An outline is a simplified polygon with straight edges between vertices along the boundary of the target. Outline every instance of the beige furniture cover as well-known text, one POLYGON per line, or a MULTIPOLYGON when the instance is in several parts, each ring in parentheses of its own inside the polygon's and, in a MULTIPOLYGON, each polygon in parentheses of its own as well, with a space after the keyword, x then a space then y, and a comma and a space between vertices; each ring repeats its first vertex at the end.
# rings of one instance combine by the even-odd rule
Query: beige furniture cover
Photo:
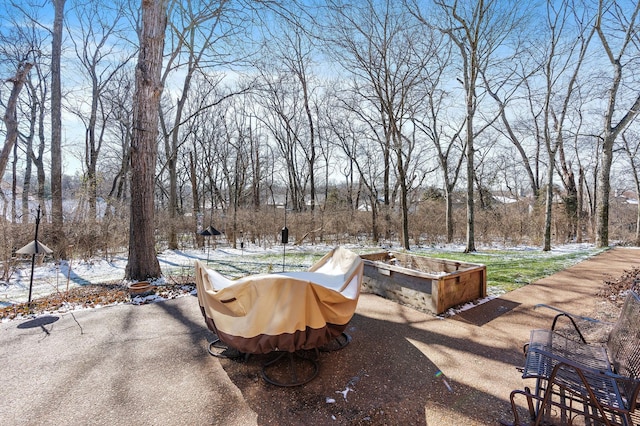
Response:
POLYGON ((207 325, 221 341, 243 353, 268 353, 274 351, 294 352, 301 349, 313 349, 325 345, 342 333, 355 312, 363 276, 363 263, 359 256, 345 248, 337 247, 322 258, 306 272, 295 272, 252 275, 236 280, 231 280, 208 268, 201 261, 196 261, 196 280, 198 300, 207 325))

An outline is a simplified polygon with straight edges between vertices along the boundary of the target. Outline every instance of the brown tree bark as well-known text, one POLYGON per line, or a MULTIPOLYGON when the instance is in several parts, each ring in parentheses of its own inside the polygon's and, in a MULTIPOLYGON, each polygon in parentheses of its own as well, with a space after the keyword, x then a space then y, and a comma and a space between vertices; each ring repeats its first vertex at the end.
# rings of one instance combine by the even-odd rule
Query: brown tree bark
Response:
POLYGON ((198 233, 198 218, 201 213, 200 206, 200 199, 198 187, 197 173, 196 164, 193 152, 189 151, 189 175, 193 197, 193 227, 196 237, 196 246, 200 248, 204 247, 204 237, 198 233))
POLYGON ((4 147, 0 153, 0 178, 4 175, 10 154, 17 140, 18 134, 18 123, 16 117, 16 113, 17 103, 20 92, 25 84, 26 78, 33 65, 32 63, 19 64, 15 77, 9 80, 14 84, 10 94, 3 120, 6 127, 6 135, 4 147))
POLYGON ((62 106, 61 79, 61 71, 60 67, 62 47, 64 8, 66 0, 52 0, 55 10, 52 41, 51 74, 51 190, 51 201, 52 239, 55 253, 58 258, 62 259, 66 258, 66 249, 65 236, 63 228, 62 185, 62 154, 61 150, 62 136, 62 129, 61 110, 62 106))
POLYGON ((129 256, 125 274, 128 279, 141 280, 161 277, 161 272, 155 249, 154 193, 155 173, 157 154, 158 127, 160 99, 163 88, 161 84, 161 73, 167 15, 167 0, 142 0, 142 29, 140 37, 140 47, 136 72, 136 88, 134 96, 134 115, 133 136, 131 144, 131 202, 129 256))

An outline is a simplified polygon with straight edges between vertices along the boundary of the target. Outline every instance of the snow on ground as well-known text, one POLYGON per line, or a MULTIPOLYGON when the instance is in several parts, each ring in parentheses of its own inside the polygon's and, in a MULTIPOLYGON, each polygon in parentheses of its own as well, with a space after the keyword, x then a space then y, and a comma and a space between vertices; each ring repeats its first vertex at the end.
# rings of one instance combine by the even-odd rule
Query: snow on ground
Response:
MULTIPOLYGON (((265 248, 245 243, 245 247, 236 249, 227 246, 197 250, 166 250, 157 255, 164 277, 153 284, 171 283, 175 280, 182 282, 184 278, 193 277, 193 267, 195 260, 208 261, 210 265, 226 275, 235 278, 250 274, 283 270, 283 246, 275 246, 265 248)), ((108 260, 97 257, 88 261, 75 259, 59 263, 47 262, 35 267, 33 277, 32 300, 57 292, 62 292, 71 288, 89 284, 110 283, 124 283, 124 273, 127 262, 126 254, 108 260)), ((29 257, 19 264, 12 272, 8 282, 0 282, 0 307, 6 306, 27 301, 31 277, 31 263, 29 257)), ((326 245, 313 245, 293 246, 289 245, 285 248, 287 256, 285 262, 287 271, 305 269, 315 262, 319 256, 329 251, 334 246, 326 245)), ((455 245, 428 247, 416 247, 412 249, 415 253, 426 254, 431 250, 463 251, 465 246, 455 245)), ((565 253, 587 249, 594 246, 582 244, 572 244, 555 247, 552 253, 565 253)), ((398 249, 397 245, 392 247, 345 245, 359 253, 377 251, 383 249, 398 249)), ((521 247, 509 247, 508 250, 538 251, 542 257, 548 255, 537 247, 523 246, 521 247)), ((505 249, 504 246, 481 247, 481 250, 505 249)))
MULTIPOLYGON (((193 276, 193 267, 196 260, 208 261, 231 276, 237 276, 282 269, 282 246, 266 249, 256 246, 251 246, 242 250, 228 247, 200 250, 167 250, 157 255, 164 278, 153 283, 157 285, 170 282, 174 279, 193 276)), ((126 283, 124 279, 127 262, 126 255, 120 255, 109 261, 102 258, 95 258, 88 261, 79 260, 63 261, 58 264, 50 262, 35 266, 33 275, 32 300, 57 292, 63 292, 71 288, 89 284, 110 283, 126 283)), ((26 257, 12 272, 8 282, 0 282, 0 307, 18 303, 27 302, 31 278, 31 259, 26 257)), ((298 252, 323 254, 332 247, 315 245, 306 247, 286 247, 286 253, 290 254, 298 252)), ((312 265, 314 257, 302 258, 303 265, 287 265, 287 268, 299 268, 312 265)), ((296 257, 296 261, 300 263, 300 258, 296 257)))

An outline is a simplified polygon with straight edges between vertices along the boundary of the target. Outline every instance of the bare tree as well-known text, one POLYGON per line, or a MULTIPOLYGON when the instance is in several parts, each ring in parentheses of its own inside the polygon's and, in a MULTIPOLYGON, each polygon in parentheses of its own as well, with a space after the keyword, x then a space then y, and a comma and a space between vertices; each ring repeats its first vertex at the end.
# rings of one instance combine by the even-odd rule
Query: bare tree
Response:
MULTIPOLYGON (((640 197, 640 136, 635 132, 629 132, 628 130, 622 133, 621 137, 623 144, 623 148, 627 156, 635 187, 636 197, 640 197)), ((639 203, 636 212, 635 246, 640 246, 640 205, 639 203)))
MULTIPOLYGON (((378 242, 380 237, 380 226, 379 222, 381 185, 383 187, 385 170, 384 163, 379 161, 379 137, 371 126, 369 120, 363 120, 357 107, 358 98, 354 96, 347 98, 340 98, 334 93, 334 99, 331 103, 331 112, 326 114, 326 125, 330 140, 346 157, 346 175, 348 179, 353 179, 352 174, 355 174, 358 180, 358 187, 364 187, 364 208, 371 213, 371 235, 374 242, 378 242)), ((357 202, 353 209, 360 210, 360 206, 357 202)))
MULTIPOLYGON (((194 217, 201 213, 205 221, 204 226, 211 225, 220 226, 213 220, 214 209, 219 207, 223 210, 227 208, 227 199, 223 192, 221 180, 222 168, 229 161, 224 155, 226 151, 225 142, 225 133, 226 119, 224 115, 224 107, 203 109, 184 124, 184 132, 189 135, 187 139, 189 156, 194 158, 193 164, 189 159, 190 178, 192 184, 198 188, 198 207, 194 206, 194 217), (210 210, 208 220, 206 210, 208 206, 210 210)), ((215 82, 208 80, 203 80, 194 85, 197 98, 206 104, 217 102, 224 98, 218 87, 219 80, 215 82)), ((195 221, 194 226, 199 225, 195 221)))
MULTIPOLYGON (((213 66, 212 61, 221 61, 220 52, 215 49, 232 31, 223 21, 229 2, 223 0, 215 2, 191 1, 184 4, 176 1, 171 20, 171 50, 161 77, 163 86, 167 86, 170 76, 175 76, 177 71, 184 72, 181 89, 174 105, 170 106, 175 117, 170 121, 168 108, 161 108, 161 123, 164 142, 165 167, 169 176, 168 209, 170 220, 169 249, 177 249, 177 237, 174 220, 178 213, 178 175, 179 149, 185 140, 181 133, 181 127, 184 123, 185 108, 191 94, 192 80, 202 66, 213 66)), ((167 99, 168 104, 173 103, 167 99)))
POLYGON ((639 65, 638 60, 640 52, 640 31, 638 31, 638 15, 640 11, 640 2, 631 2, 633 9, 629 10, 629 2, 600 0, 595 28, 598 34, 613 73, 608 91, 602 140, 602 152, 600 173, 598 179, 597 216, 597 229, 596 242, 599 247, 607 247, 609 243, 609 199, 611 187, 610 180, 611 171, 614 155, 614 145, 618 136, 634 119, 640 111, 640 93, 637 77, 633 76, 635 70, 639 65), (626 106, 621 108, 621 104, 626 106))
POLYGON ((228 236, 231 240, 232 245, 235 249, 237 244, 238 226, 238 211, 243 204, 243 199, 246 192, 247 182, 250 177, 249 171, 250 157, 250 150, 249 133, 246 122, 248 118, 243 111, 239 111, 233 108, 227 109, 232 116, 228 118, 228 124, 225 128, 225 141, 224 148, 227 152, 226 159, 222 164, 223 175, 228 189, 228 197, 232 211, 231 232, 228 236))
POLYGON ((140 46, 136 71, 136 85, 134 97, 133 131, 131 147, 131 207, 129 253, 125 274, 128 279, 142 280, 162 276, 155 249, 154 194, 155 170, 157 154, 158 116, 162 91, 161 76, 163 52, 167 19, 167 0, 142 0, 142 27, 140 31, 140 46))
MULTIPOLYGON (((46 185, 46 177, 44 155, 47 144, 45 133, 46 126, 45 121, 48 111, 46 107, 49 86, 47 81, 46 66, 38 61, 35 61, 34 71, 35 77, 30 79, 26 82, 30 98, 30 125, 29 134, 22 137, 25 141, 25 147, 26 155, 36 167, 37 187, 37 197, 42 208, 42 213, 45 217, 47 211, 45 199, 46 185), (37 141, 37 149, 34 149, 34 141, 37 141)), ((22 202, 23 221, 26 221, 28 217, 28 200, 30 184, 26 182, 31 179, 30 173, 25 172, 22 202)))
MULTIPOLYGON (((405 249, 409 249, 409 194, 417 175, 411 172, 419 158, 420 142, 412 133, 411 119, 420 108, 424 98, 422 90, 431 59, 438 53, 437 39, 427 27, 421 25, 399 5, 387 0, 379 4, 369 0, 360 4, 346 5, 339 2, 331 2, 330 6, 333 13, 331 20, 334 24, 335 37, 331 37, 331 44, 336 48, 338 57, 345 69, 355 77, 352 90, 360 96, 363 108, 375 111, 378 116, 374 122, 381 130, 383 152, 388 149, 393 155, 387 159, 395 166, 402 219, 401 242, 405 249)), ((385 203, 390 201, 385 193, 385 203)))
POLYGON ((290 73, 281 69, 275 69, 267 64, 263 64, 260 68, 262 83, 256 98, 263 109, 263 113, 257 116, 265 130, 269 132, 274 141, 275 148, 281 160, 279 164, 283 177, 281 181, 286 183, 288 199, 295 211, 303 211, 306 206, 305 200, 309 178, 309 167, 304 153, 302 139, 307 128, 307 124, 303 105, 304 101, 300 95, 296 78, 290 75, 290 73))
MULTIPOLYGON (((25 95, 21 100, 18 113, 21 124, 19 136, 20 141, 17 146, 22 153, 20 161, 24 166, 22 197, 22 220, 25 224, 29 219, 29 199, 31 195, 32 165, 36 167, 37 177, 37 196, 42 208, 43 217, 47 218, 49 197, 46 193, 45 149, 49 148, 49 141, 45 134, 47 130, 52 131, 49 125, 50 77, 53 69, 51 59, 51 52, 47 45, 51 40, 52 33, 51 27, 42 23, 47 21, 40 16, 41 5, 12 1, 11 6, 17 13, 11 17, 12 25, 3 37, 1 49, 5 55, 11 50, 14 59, 7 63, 26 60, 34 65, 31 71, 26 77, 25 86, 25 95)), ((61 255, 57 250, 56 255, 61 255)))
POLYGON ((325 172, 324 209, 329 195, 330 183, 333 177, 338 173, 345 179, 347 203, 352 212, 358 209, 359 199, 359 193, 358 189, 361 185, 353 153, 357 150, 354 127, 358 124, 349 121, 349 109, 342 105, 343 100, 339 100, 337 91, 341 88, 338 82, 332 80, 325 93, 324 100, 317 109, 319 127, 318 133, 320 152, 325 164, 325 172), (342 152, 346 156, 343 160, 342 152))
MULTIPOLYGON (((501 126, 495 126, 514 146, 521 160, 521 165, 525 172, 527 177, 529 189, 536 199, 540 192, 540 160, 539 153, 541 148, 536 137, 535 149, 532 153, 526 149, 526 145, 531 135, 531 128, 527 126, 523 129, 519 129, 518 123, 523 121, 520 111, 521 99, 517 96, 521 95, 521 88, 525 88, 525 96, 531 103, 534 97, 530 92, 529 80, 540 70, 541 66, 527 63, 525 52, 514 55, 514 64, 501 79, 487 76, 486 72, 481 71, 483 82, 487 92, 497 103, 501 126)), ((535 123, 536 116, 531 117, 535 123)), ((533 45, 537 41, 532 41, 533 45)), ((526 111, 526 107, 521 109, 526 111)))
POLYGON ((371 85, 370 81, 378 79, 384 89, 384 81, 382 76, 378 74, 378 69, 381 52, 376 52, 373 37, 384 37, 386 28, 378 28, 375 22, 377 16, 371 15, 371 22, 366 22, 366 13, 374 8, 373 1, 366 1, 359 4, 346 5, 340 1, 330 2, 331 13, 328 19, 327 27, 321 31, 329 45, 328 49, 345 71, 352 74, 349 91, 358 99, 349 99, 343 106, 357 108, 353 111, 359 119, 371 126, 371 134, 375 136, 379 146, 379 157, 382 163, 383 174, 382 179, 382 207, 385 221, 384 228, 385 237, 389 237, 391 224, 392 184, 391 180, 393 171, 391 140, 388 121, 384 121, 381 101, 375 95, 379 95, 371 85), (371 54, 378 57, 369 57, 369 48, 373 48, 371 54))
MULTIPOLYGON (((570 140, 574 141, 573 147, 577 146, 577 142, 580 138, 581 120, 579 117, 573 124, 573 133, 564 139, 562 143, 558 145, 558 150, 557 169, 559 169, 560 178, 565 190, 563 197, 564 210, 567 218, 568 226, 566 237, 567 241, 572 241, 577 238, 580 225, 580 216, 581 206, 580 208, 579 183, 574 170, 574 165, 572 160, 569 156, 565 147, 570 140)), ((580 100, 574 103, 580 104, 580 100)))
MULTIPOLYGON (((111 136, 114 144, 109 144, 104 157, 105 161, 112 165, 111 173, 112 179, 111 187, 107 196, 107 205, 111 206, 112 202, 123 202, 128 195, 128 184, 130 165, 130 146, 133 130, 132 116, 133 112, 132 104, 134 95, 134 74, 128 69, 121 69, 110 81, 105 88, 103 101, 106 107, 111 113, 111 125, 106 129, 111 136)), ((106 215, 111 211, 107 208, 106 215)))
MULTIPOLYGON (((115 111, 105 105, 105 92, 110 83, 135 54, 135 49, 127 48, 124 43, 123 24, 126 12, 123 3, 113 2, 108 5, 101 5, 94 2, 74 4, 74 27, 69 29, 77 58, 87 78, 90 91, 88 114, 86 108, 80 107, 74 112, 85 124, 85 147, 84 160, 86 168, 86 174, 84 182, 88 196, 89 212, 89 221, 95 221, 97 213, 96 203, 97 195, 97 166, 105 135, 111 116, 115 111)), ((79 102, 83 103, 87 100, 82 98, 79 102)))
MULTIPOLYGON (((21 214, 23 223, 27 223, 29 219, 29 198, 31 194, 32 166, 36 166, 38 187, 37 194, 45 218, 48 210, 45 198, 45 175, 44 152, 47 145, 45 134, 45 120, 48 116, 49 79, 50 65, 47 61, 50 56, 45 44, 49 43, 50 30, 42 25, 38 15, 39 7, 29 9, 27 5, 11 2, 12 12, 7 15, 9 23, 0 34, 0 55, 3 63, 8 71, 26 62, 33 64, 33 68, 26 75, 24 95, 18 105, 17 120, 24 124, 19 128, 19 140, 15 147, 19 149, 16 154, 22 151, 24 156, 19 155, 19 160, 25 165, 22 186, 22 210, 21 214), (34 146, 37 142, 37 156, 34 151, 34 146)), ((14 172, 14 182, 17 177, 14 172)))
POLYGON ((445 215, 446 241, 449 243, 453 242, 455 228, 453 218, 453 195, 462 167, 465 158, 463 154, 465 149, 464 142, 460 137, 464 124, 464 120, 459 128, 453 130, 449 133, 444 129, 444 125, 439 122, 440 116, 440 110, 439 102, 433 97, 429 96, 430 110, 425 121, 416 119, 415 122, 418 129, 425 133, 435 148, 440 170, 442 174, 445 203, 445 215))
POLYGON ((193 230, 196 234, 196 242, 200 248, 204 243, 204 239, 197 232, 202 229, 202 220, 205 209, 205 204, 208 180, 215 168, 220 166, 214 157, 218 154, 216 135, 224 133, 223 125, 224 121, 218 122, 218 113, 226 108, 220 104, 226 97, 221 90, 223 75, 207 73, 208 75, 196 73, 193 77, 193 88, 190 102, 185 106, 185 114, 189 117, 185 119, 180 127, 182 136, 178 147, 182 145, 185 152, 182 156, 184 165, 183 169, 188 171, 188 180, 191 186, 193 230), (186 114, 192 111, 192 114, 186 114))
POLYGON ((51 193, 52 205, 51 209, 52 227, 52 238, 56 256, 62 259, 66 258, 66 243, 64 230, 62 182, 62 113, 61 66, 64 9, 66 0, 51 0, 54 6, 54 18, 52 38, 51 65, 51 182, 51 193))
POLYGON ((276 55, 286 70, 295 76, 302 95, 302 105, 307 123, 306 141, 301 140, 300 146, 308 163, 309 177, 309 191, 310 211, 314 211, 317 200, 316 194, 317 128, 316 119, 313 113, 312 98, 314 89, 313 84, 313 55, 318 53, 314 49, 310 38, 304 29, 304 24, 300 21, 293 22, 287 18, 284 23, 271 31, 271 37, 267 44, 270 55, 276 55))
POLYGON ((425 82, 424 92, 426 101, 424 107, 413 118, 413 122, 417 129, 424 134, 431 143, 435 150, 443 183, 445 206, 446 240, 449 243, 453 242, 454 234, 453 205, 453 193, 462 169, 465 148, 464 141, 461 137, 465 124, 465 120, 456 120, 454 116, 446 116, 451 98, 447 90, 440 87, 444 78, 444 74, 450 67, 450 50, 443 47, 439 51, 439 55, 430 61, 435 64, 433 71, 425 82))
POLYGON ((543 70, 545 92, 541 112, 543 136, 548 157, 544 236, 543 251, 551 250, 552 209, 554 198, 553 178, 556 171, 556 155, 560 149, 562 156, 562 165, 564 172, 565 185, 576 195, 575 181, 571 176, 564 157, 564 144, 567 137, 566 125, 569 119, 570 109, 576 100, 578 79, 588 51, 590 41, 594 33, 593 27, 590 28, 588 10, 582 9, 582 16, 577 13, 581 12, 572 6, 571 2, 563 1, 559 3, 547 2, 547 25, 548 37, 545 44, 546 48, 543 70))
POLYGON ((465 97, 465 112, 466 120, 465 139, 467 167, 467 231, 466 252, 475 251, 474 208, 475 156, 476 148, 474 142, 475 138, 482 130, 476 128, 475 118, 478 111, 479 102, 478 87, 480 80, 481 70, 487 70, 495 59, 499 48, 505 48, 504 43, 520 22, 520 10, 517 2, 503 2, 496 0, 452 0, 434 0, 435 5, 444 13, 427 20, 414 1, 411 10, 426 25, 436 28, 449 37, 459 54, 462 81, 465 97))
POLYGON ((0 178, 4 175, 10 154, 18 138, 18 133, 17 108, 18 98, 33 64, 29 62, 25 62, 18 65, 18 68, 14 77, 9 79, 13 86, 11 91, 3 118, 6 128, 6 133, 5 142, 3 148, 0 152, 0 178))

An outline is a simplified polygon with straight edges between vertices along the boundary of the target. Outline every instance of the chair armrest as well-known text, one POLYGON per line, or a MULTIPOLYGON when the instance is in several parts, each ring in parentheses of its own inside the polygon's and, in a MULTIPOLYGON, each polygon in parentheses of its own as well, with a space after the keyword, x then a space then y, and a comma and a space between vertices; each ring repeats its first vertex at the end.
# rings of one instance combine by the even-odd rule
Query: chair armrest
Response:
POLYGON ((546 308, 554 311, 559 312, 559 315, 564 315, 572 318, 581 320, 589 322, 609 325, 613 325, 614 323, 599 320, 594 318, 578 315, 565 311, 553 306, 544 304, 536 304, 533 309, 542 308, 546 308))
POLYGON ((603 321, 589 317, 574 314, 549 305, 543 304, 538 304, 533 307, 536 309, 540 307, 550 309, 559 313, 554 317, 551 327, 552 332, 556 330, 556 326, 560 318, 564 317, 568 319, 573 327, 573 330, 577 333, 579 338, 583 343, 587 343, 582 331, 578 325, 576 321, 577 320, 599 325, 605 327, 613 327, 614 323, 610 322, 603 321))

